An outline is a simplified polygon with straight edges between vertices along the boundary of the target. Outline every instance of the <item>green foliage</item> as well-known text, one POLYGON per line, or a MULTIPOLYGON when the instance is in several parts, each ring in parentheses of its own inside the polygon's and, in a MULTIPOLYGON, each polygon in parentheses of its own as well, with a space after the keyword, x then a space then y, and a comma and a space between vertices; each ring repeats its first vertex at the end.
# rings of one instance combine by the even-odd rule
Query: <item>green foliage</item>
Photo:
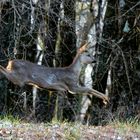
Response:
POLYGON ((117 119, 110 123, 110 125, 112 125, 116 128, 118 128, 118 130, 120 133, 124 133, 122 134, 129 132, 127 131, 131 131, 135 132, 140 133, 140 123, 138 119, 130 118, 131 119, 122 120, 124 121, 120 120, 117 120, 117 119))
POLYGON ((0 116, 0 120, 4 121, 5 122, 10 122, 14 124, 19 124, 21 121, 22 120, 17 117, 15 117, 11 115, 6 115, 4 116, 0 116))
POLYGON ((16 140, 20 138, 25 139, 45 139, 49 140, 51 139, 55 139, 62 140, 60 139, 68 140, 72 140, 91 139, 112 139, 117 138, 126 139, 130 139, 140 138, 140 125, 137 119, 132 119, 124 121, 116 120, 105 126, 100 126, 94 127, 96 126, 90 126, 82 125, 80 122, 70 123, 66 121, 61 122, 56 120, 54 120, 50 123, 25 123, 25 122, 13 117, 10 115, 2 118, 2 121, 0 118, 0 130, 1 138, 5 138, 3 139, 9 138, 14 139, 16 140))
POLYGON ((49 125, 57 127, 61 127, 63 130, 63 135, 66 140, 80 140, 81 136, 81 131, 83 130, 79 128, 82 128, 82 124, 78 122, 73 123, 65 121, 62 122, 55 119, 53 119, 51 124, 50 122, 49 125))

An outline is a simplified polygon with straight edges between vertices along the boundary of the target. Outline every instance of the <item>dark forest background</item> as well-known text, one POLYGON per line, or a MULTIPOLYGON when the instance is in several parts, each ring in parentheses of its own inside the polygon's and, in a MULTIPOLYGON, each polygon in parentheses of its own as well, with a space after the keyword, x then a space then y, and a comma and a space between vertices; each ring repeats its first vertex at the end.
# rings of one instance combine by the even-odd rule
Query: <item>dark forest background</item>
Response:
MULTIPOLYGON (((90 47, 95 51, 94 56, 97 60, 93 68, 92 76, 93 88, 104 93, 108 91, 110 102, 106 105, 103 104, 101 100, 94 97, 90 97, 90 104, 87 108, 83 122, 93 124, 104 124, 113 119, 117 118, 121 119, 134 118, 140 119, 140 39, 140 3, 136 0, 126 1, 128 0, 98 0, 100 1, 92 0, 85 1, 75 0, 6 0, 2 0, 0 3, 0 65, 5 67, 10 59, 22 59, 37 63, 40 61, 40 56, 43 56, 41 61, 42 65, 53 67, 61 67, 68 66, 72 61, 76 53, 76 49, 78 46, 88 39, 89 29, 95 25, 96 43, 90 47), (84 14, 88 15, 86 21, 83 21, 83 26, 78 26, 78 32, 77 29, 77 25, 80 20, 76 17, 84 16, 84 14), (103 20, 102 20, 103 9, 102 2, 106 3, 105 15, 103 20), (101 30, 99 24, 101 20, 103 24, 103 30, 101 30), (97 15, 95 15, 96 5, 98 9, 97 15), (107 83, 109 76, 111 83, 107 83), (37 48, 37 45, 41 45, 40 49, 37 48), (87 12, 80 12, 84 10, 87 12)), ((82 95, 72 95, 68 93, 59 94, 59 92, 52 92, 45 90, 37 90, 37 96, 34 101, 33 92, 34 88, 30 86, 26 86, 22 89, 19 87, 14 85, 3 77, 0 81, 0 116, 9 115, 17 116, 23 119, 33 119, 39 121, 50 121, 54 118, 61 120, 73 121, 78 120, 80 115, 82 95)), ((90 42, 94 42, 94 38, 90 37, 90 42)), ((81 85, 85 82, 81 81, 81 85)))

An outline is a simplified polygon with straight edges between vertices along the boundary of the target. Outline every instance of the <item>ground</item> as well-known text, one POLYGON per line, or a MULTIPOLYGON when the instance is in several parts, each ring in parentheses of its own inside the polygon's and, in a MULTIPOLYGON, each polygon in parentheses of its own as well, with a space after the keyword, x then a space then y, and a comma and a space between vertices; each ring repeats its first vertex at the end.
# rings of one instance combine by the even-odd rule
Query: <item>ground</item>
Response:
POLYGON ((75 123, 71 123, 65 122, 61 123, 57 122, 47 123, 27 123, 20 121, 14 122, 7 120, 0 120, 0 140, 140 140, 140 125, 132 123, 115 123, 109 124, 105 126, 89 126, 83 125, 77 122, 75 123))

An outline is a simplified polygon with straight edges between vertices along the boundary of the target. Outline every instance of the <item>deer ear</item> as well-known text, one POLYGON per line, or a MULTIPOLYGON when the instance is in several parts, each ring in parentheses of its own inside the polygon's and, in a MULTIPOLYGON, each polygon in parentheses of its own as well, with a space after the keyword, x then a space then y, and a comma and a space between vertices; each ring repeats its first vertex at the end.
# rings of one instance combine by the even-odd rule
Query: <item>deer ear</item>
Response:
POLYGON ((88 47, 89 43, 88 42, 86 43, 83 45, 81 45, 83 46, 79 48, 78 51, 80 53, 81 53, 85 52, 88 47))

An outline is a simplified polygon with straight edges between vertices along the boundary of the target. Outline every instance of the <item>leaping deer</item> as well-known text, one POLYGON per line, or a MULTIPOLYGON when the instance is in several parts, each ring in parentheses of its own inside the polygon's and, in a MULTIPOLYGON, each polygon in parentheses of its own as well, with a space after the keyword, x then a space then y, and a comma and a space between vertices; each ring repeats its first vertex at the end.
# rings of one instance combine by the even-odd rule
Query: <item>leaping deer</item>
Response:
POLYGON ((79 78, 81 67, 81 63, 84 63, 81 61, 81 57, 82 55, 86 50, 88 46, 88 43, 87 43, 77 50, 77 53, 72 63, 72 64, 67 67, 55 67, 57 68, 47 67, 42 65, 38 65, 34 63, 28 61, 16 59, 14 60, 10 60, 8 63, 7 67, 5 68, 0 65, 0 72, 9 80, 13 83, 20 86, 21 87, 25 85, 25 84, 30 85, 34 85, 38 87, 39 88, 44 88, 50 90, 63 91, 67 91, 73 94, 80 93, 84 95, 90 94, 100 98, 104 100, 104 101, 108 101, 108 97, 104 94, 101 93, 96 90, 89 88, 80 86, 79 83, 79 78))

